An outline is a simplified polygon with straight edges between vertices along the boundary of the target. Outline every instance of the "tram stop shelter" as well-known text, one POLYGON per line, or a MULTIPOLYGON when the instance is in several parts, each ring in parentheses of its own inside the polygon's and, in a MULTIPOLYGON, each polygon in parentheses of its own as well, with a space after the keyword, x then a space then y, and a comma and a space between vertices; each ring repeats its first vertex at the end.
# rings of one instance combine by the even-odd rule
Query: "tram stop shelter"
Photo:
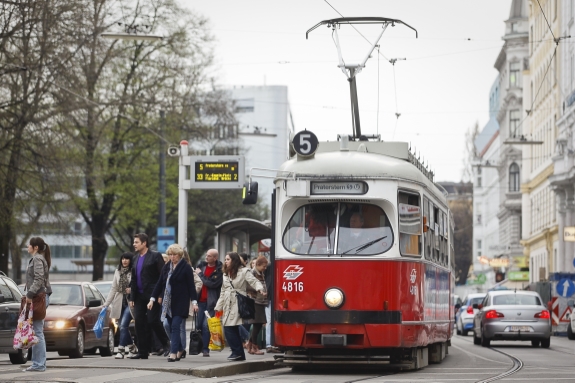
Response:
POLYGON ((234 252, 252 254, 251 248, 254 244, 258 244, 258 249, 260 240, 271 238, 271 222, 264 222, 248 218, 237 218, 222 223, 216 226, 216 232, 215 245, 219 253, 222 261, 227 252, 234 252))

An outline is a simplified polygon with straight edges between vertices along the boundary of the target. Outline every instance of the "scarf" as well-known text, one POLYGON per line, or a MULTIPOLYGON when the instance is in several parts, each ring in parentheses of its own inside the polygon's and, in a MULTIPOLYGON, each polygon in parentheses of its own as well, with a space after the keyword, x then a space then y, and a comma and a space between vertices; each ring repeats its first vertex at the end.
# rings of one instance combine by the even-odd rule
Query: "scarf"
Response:
POLYGON ((129 277, 131 273, 131 269, 127 267, 121 267, 120 272, 119 284, 120 290, 124 296, 125 294, 126 296, 126 289, 130 286, 130 282, 129 277))
POLYGON ((164 295, 162 302, 162 310, 161 319, 163 322, 166 316, 172 317, 171 306, 171 289, 170 280, 174 270, 177 265, 182 262, 183 258, 175 265, 170 262, 170 270, 167 277, 164 295))

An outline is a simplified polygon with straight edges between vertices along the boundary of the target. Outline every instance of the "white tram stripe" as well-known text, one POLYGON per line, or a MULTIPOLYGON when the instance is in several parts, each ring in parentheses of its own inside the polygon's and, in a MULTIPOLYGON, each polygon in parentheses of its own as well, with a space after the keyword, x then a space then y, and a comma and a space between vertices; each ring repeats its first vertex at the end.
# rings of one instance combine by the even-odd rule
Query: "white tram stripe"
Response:
POLYGON ((114 374, 106 375, 100 375, 91 377, 81 378, 75 381, 78 383, 92 383, 109 382, 116 381, 129 378, 146 377, 155 375, 161 373, 160 371, 138 370, 129 370, 124 372, 114 374))

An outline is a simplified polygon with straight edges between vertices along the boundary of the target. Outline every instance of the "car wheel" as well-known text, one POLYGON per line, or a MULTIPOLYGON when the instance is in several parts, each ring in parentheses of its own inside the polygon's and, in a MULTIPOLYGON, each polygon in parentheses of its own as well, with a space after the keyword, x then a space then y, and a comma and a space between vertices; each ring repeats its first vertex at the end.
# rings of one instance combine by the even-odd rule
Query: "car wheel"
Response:
POLYGON ((481 343, 481 339, 478 337, 476 335, 475 330, 473 333, 473 343, 476 345, 480 345, 481 343))
POLYGON ((63 351, 57 351, 58 355, 61 356, 69 356, 70 352, 67 350, 63 351))
POLYGON ((489 347, 490 345, 490 339, 485 336, 485 332, 483 328, 482 330, 481 339, 481 346, 484 347, 489 347))
POLYGON ((541 340, 541 347, 544 348, 549 348, 550 346, 550 338, 545 339, 541 340))
POLYGON ((575 340, 575 334, 573 332, 571 325, 571 323, 570 322, 567 328, 567 336, 569 340, 575 340))
POLYGON ((26 363, 26 358, 22 350, 18 350, 18 352, 16 353, 10 353, 9 356, 10 360, 12 364, 22 364, 26 363))
POLYGON ((533 340, 531 341, 532 347, 539 347, 540 341, 538 340, 533 340))
POLYGON ((108 357, 113 355, 114 351, 114 332, 112 328, 109 328, 106 346, 102 347, 99 347, 99 351, 101 356, 104 357, 108 357))
POLYGON ((72 349, 69 355, 70 358, 82 358, 84 354, 84 330, 82 325, 79 325, 77 331, 76 344, 76 348, 72 349))
POLYGON ((460 333, 464 336, 467 336, 468 334, 468 330, 464 330, 460 333))
POLYGON ((456 327, 456 333, 457 335, 461 335, 461 332, 457 326, 456 327))

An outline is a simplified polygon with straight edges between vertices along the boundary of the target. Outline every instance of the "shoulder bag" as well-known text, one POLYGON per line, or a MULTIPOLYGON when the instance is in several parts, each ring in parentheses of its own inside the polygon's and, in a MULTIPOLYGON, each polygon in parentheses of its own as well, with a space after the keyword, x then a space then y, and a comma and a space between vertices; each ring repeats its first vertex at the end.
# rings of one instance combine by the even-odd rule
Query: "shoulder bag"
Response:
POLYGON ((242 319, 254 319, 255 315, 255 301, 251 298, 245 295, 240 294, 235 288, 232 283, 230 278, 229 280, 231 285, 236 291, 236 298, 238 309, 239 314, 242 319))
MULTIPOLYGON (((34 307, 32 320, 41 320, 45 319, 46 315, 46 292, 41 292, 32 298, 32 302, 34 307)), ((27 311, 28 309, 26 302, 26 296, 23 296, 21 300, 20 311, 21 311, 26 307, 27 311)))

